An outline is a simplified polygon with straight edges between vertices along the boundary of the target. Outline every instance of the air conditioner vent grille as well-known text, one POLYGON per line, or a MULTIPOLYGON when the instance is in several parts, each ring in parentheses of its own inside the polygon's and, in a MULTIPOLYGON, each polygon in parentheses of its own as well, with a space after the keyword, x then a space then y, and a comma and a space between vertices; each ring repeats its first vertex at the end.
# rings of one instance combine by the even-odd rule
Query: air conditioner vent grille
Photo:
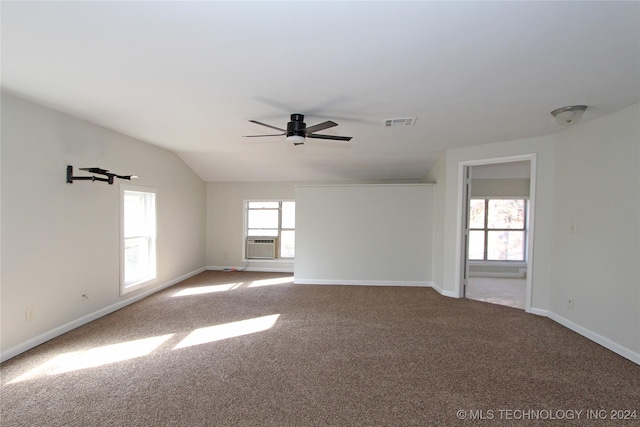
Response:
POLYGON ((417 117, 406 117, 404 118, 400 118, 386 119, 384 123, 386 127, 405 126, 410 126, 415 124, 417 117))
POLYGON ((272 259, 276 258, 276 245, 277 237, 248 237, 246 245, 246 259, 272 259))

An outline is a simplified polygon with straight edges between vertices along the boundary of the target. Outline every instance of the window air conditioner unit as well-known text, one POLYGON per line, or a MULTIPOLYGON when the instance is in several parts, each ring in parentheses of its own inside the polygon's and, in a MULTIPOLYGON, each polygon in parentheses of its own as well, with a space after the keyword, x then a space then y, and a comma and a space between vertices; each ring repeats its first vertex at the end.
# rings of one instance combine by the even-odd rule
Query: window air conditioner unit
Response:
POLYGON ((247 259, 276 259, 276 237, 249 237, 247 240, 246 251, 246 255, 247 259))

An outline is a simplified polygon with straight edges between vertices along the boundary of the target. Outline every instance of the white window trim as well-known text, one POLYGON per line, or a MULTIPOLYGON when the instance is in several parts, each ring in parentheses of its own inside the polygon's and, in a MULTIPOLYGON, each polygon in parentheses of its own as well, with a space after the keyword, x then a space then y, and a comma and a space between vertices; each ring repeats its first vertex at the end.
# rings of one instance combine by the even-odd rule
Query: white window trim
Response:
POLYGON ((119 196, 120 206, 120 290, 120 297, 130 293, 149 286, 157 282, 157 208, 158 204, 157 193, 157 189, 153 188, 124 184, 120 184, 120 192, 119 196), (124 195, 126 191, 131 191, 147 193, 153 193, 155 201, 155 229, 152 237, 155 250, 154 252, 153 267, 154 272, 153 277, 128 285, 125 284, 125 247, 124 224, 124 195))

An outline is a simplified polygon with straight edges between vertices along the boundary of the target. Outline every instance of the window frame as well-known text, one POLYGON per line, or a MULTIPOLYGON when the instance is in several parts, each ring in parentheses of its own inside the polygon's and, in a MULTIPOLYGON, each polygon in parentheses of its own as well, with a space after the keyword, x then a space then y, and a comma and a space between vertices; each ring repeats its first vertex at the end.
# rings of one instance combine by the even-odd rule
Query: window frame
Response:
POLYGON ((472 196, 469 200, 469 204, 473 200, 484 200, 484 211, 483 228, 471 227, 470 222, 470 218, 468 219, 469 225, 469 236, 472 231, 482 231, 484 236, 483 249, 483 259, 474 259, 468 258, 468 262, 473 263, 492 263, 497 264, 501 263, 510 264, 521 264, 527 262, 528 234, 529 208, 529 197, 518 197, 507 196, 503 197, 494 197, 472 196), (522 252, 524 257, 520 260, 500 260, 488 259, 489 231, 519 231, 523 233, 522 252), (492 200, 521 200, 524 202, 523 223, 523 228, 488 228, 489 212, 489 202, 492 200))
MULTIPOLYGON (((283 228, 282 219, 283 203, 288 202, 294 203, 294 209, 295 207, 295 199, 248 199, 243 202, 244 217, 243 238, 243 262, 263 262, 286 261, 293 261, 296 257, 283 257, 281 253, 282 237, 282 231, 293 231, 295 237, 295 223, 293 228, 283 228), (274 259, 251 259, 247 258, 246 247, 247 238, 259 235, 249 235, 249 212, 252 210, 278 210, 277 236, 271 236, 267 234, 259 236, 277 237, 276 256, 274 259), (278 208, 249 208, 250 203, 278 203, 278 208)), ((272 228, 264 228, 264 230, 277 230, 272 228)), ((253 228, 250 230, 258 230, 257 228, 253 228)))
POLYGON ((147 287, 157 282, 157 209, 158 203, 157 190, 154 188, 122 184, 120 186, 120 295, 123 296, 130 293, 147 287), (126 283, 126 243, 127 239, 139 238, 145 236, 148 240, 150 264, 149 270, 149 274, 142 279, 131 283, 126 283), (150 212, 148 205, 145 210, 146 218, 146 232, 143 236, 125 237, 125 197, 128 193, 140 193, 144 194, 146 199, 145 204, 152 202, 152 208, 150 212))

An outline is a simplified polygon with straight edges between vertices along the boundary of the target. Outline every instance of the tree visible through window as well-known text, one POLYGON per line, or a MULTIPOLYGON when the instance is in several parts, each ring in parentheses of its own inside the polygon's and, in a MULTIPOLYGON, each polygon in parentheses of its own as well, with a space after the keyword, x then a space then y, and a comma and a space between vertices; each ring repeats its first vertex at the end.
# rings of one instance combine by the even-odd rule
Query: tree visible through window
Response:
POLYGON ((525 261, 526 225, 526 199, 472 199, 470 203, 469 232, 469 260, 498 261, 525 261))
POLYGON ((261 236, 268 237, 276 237, 278 242, 278 258, 293 258, 295 254, 295 201, 251 201, 246 203, 247 225, 246 235, 249 237, 261 236))

